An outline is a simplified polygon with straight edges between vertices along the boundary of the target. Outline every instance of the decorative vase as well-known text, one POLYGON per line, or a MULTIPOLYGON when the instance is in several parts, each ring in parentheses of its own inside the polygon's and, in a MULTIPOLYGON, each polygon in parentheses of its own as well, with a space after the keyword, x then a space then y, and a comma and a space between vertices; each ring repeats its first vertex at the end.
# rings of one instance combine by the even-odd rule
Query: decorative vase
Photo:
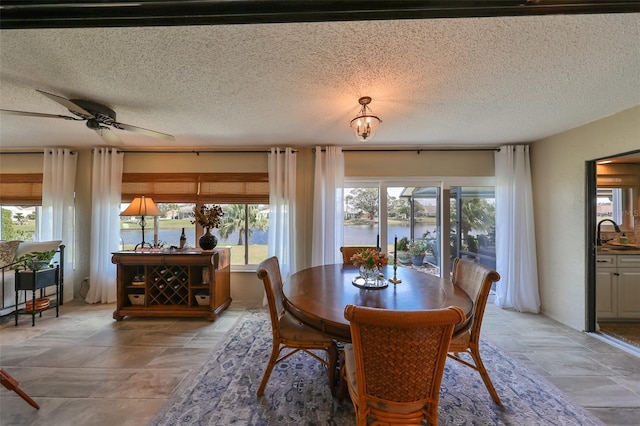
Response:
POLYGON ((362 264, 359 268, 360 277, 364 278, 366 284, 374 283, 377 281, 379 274, 379 269, 376 267, 370 267, 363 265, 362 264))
POLYGON ((210 228, 207 227, 206 230, 205 234, 202 235, 199 239, 199 244, 201 249, 204 250, 211 250, 216 247, 218 241, 215 235, 211 234, 210 232, 210 228))
POLYGON ((413 266, 421 266, 423 265, 424 257, 426 256, 422 255, 420 255, 412 257, 411 262, 413 266))

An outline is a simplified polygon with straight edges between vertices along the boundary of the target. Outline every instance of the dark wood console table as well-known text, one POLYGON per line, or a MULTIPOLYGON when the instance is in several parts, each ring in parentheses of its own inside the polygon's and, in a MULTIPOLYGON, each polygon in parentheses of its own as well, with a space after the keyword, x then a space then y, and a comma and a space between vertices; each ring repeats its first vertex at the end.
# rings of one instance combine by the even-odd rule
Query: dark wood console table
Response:
POLYGON ((126 316, 180 317, 204 317, 211 321, 215 320, 220 313, 229 306, 232 300, 230 296, 230 248, 217 248, 209 251, 196 250, 169 252, 141 251, 126 251, 113 253, 112 262, 117 265, 117 300, 116 309, 113 314, 114 319, 121 320, 126 316))

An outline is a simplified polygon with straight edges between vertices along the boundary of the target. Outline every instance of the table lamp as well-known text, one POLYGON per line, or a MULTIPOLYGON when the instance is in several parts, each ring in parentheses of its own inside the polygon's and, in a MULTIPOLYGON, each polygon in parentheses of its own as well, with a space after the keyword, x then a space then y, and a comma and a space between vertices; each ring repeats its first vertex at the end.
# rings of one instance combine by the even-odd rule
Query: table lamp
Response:
POLYGON ((130 204, 119 216, 140 216, 139 224, 140 224, 142 231, 142 242, 137 244, 134 249, 134 252, 139 247, 144 248, 146 244, 149 248, 153 248, 151 244, 145 242, 145 236, 144 232, 146 223, 145 216, 161 216, 162 214, 152 199, 144 196, 134 198, 130 204))

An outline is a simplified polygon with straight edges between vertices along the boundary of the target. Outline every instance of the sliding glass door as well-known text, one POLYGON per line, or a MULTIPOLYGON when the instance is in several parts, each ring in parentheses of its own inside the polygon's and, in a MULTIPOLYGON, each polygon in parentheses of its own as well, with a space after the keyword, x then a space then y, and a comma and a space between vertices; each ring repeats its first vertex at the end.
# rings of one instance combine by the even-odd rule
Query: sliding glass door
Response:
POLYGON ((496 263, 495 242, 495 187, 482 187, 463 186, 459 187, 451 187, 449 204, 450 214, 450 245, 451 259, 458 257, 469 259, 495 270, 496 263))

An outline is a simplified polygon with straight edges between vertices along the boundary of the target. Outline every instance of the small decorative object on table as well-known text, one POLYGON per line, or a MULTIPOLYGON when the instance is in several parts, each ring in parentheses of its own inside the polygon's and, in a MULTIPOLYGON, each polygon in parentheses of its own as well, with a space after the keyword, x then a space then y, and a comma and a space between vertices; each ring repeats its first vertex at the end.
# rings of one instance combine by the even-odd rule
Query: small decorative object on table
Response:
POLYGON ((394 243, 394 260, 393 264, 394 276, 389 281, 393 283, 393 284, 397 284, 402 282, 402 280, 397 278, 396 274, 397 272, 397 259, 398 245, 398 241, 397 236, 395 236, 394 243))
POLYGON ((367 248, 359 251, 352 256, 350 260, 355 266, 359 266, 359 271, 360 275, 354 278, 352 283, 358 287, 372 289, 380 289, 388 287, 388 283, 380 273, 379 269, 387 265, 388 261, 388 257, 376 248, 367 248))
POLYGON ((194 220, 192 223, 197 223, 205 228, 205 234, 200 237, 199 242, 200 248, 204 250, 212 250, 217 244, 217 237, 210 232, 210 228, 217 228, 219 225, 222 217, 224 213, 219 205, 214 205, 210 207, 203 205, 199 209, 194 207, 194 220))
POLYGON ((180 250, 181 248, 182 250, 185 246, 187 240, 186 237, 185 232, 185 228, 182 228, 182 232, 180 236, 179 243, 180 250))

